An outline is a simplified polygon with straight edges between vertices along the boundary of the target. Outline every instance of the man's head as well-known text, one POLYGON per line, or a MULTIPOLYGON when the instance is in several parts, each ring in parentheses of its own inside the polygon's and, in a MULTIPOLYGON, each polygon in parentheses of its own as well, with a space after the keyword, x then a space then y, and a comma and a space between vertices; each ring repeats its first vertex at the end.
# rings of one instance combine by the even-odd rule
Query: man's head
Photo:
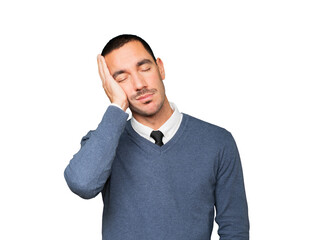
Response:
POLYGON ((105 46, 102 51, 101 55, 105 57, 105 55, 106 55, 112 51, 121 47, 125 44, 132 41, 138 41, 143 45, 145 49, 152 57, 155 63, 156 61, 156 59, 152 50, 148 43, 140 37, 135 35, 127 34, 122 34, 111 39, 105 46))
POLYGON ((166 99, 164 86, 163 82, 165 75, 163 64, 160 58, 155 59, 153 52, 147 43, 139 37, 134 35, 120 35, 110 40, 104 48, 102 54, 104 57, 110 73, 126 94, 128 98, 130 108, 134 117, 141 116, 152 116, 159 112, 163 108, 165 99, 166 99))

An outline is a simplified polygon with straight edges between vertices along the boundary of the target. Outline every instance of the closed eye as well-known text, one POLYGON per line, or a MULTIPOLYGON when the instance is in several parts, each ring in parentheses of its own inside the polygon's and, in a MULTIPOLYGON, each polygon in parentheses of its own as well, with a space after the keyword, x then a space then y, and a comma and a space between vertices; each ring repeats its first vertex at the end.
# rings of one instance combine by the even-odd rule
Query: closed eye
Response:
POLYGON ((146 72, 150 70, 152 68, 149 67, 141 70, 144 72, 146 72))
POLYGON ((127 79, 125 78, 121 79, 118 79, 117 82, 121 82, 127 79))
POLYGON ((118 82, 121 82, 127 79, 127 75, 122 74, 120 75, 116 78, 117 83, 118 82))

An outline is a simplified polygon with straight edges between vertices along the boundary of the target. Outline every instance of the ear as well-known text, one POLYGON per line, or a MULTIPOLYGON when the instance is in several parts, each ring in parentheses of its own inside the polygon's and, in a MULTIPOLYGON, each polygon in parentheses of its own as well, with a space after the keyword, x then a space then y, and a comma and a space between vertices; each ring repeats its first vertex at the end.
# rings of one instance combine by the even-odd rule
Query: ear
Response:
POLYGON ((162 80, 166 79, 165 78, 165 73, 163 63, 161 59, 159 58, 157 58, 156 61, 158 67, 161 77, 162 80))

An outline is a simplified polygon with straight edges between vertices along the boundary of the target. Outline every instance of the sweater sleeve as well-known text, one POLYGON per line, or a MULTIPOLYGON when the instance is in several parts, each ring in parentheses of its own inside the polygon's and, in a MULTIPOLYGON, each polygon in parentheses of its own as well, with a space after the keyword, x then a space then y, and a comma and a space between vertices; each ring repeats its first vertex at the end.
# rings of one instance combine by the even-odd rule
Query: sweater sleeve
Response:
POLYGON ((96 129, 88 132, 81 140, 81 148, 73 157, 70 161, 64 172, 64 176, 67 183, 72 192, 73 192, 85 199, 89 199, 95 197, 103 188, 103 187, 110 175, 112 163, 115 157, 120 137, 125 128, 126 123, 128 116, 128 114, 118 107, 110 105, 107 109, 101 121, 96 129))
POLYGON ((239 153, 235 141, 230 132, 227 132, 224 147, 220 150, 219 157, 219 164, 217 174, 217 179, 215 193, 215 199, 216 215, 215 220, 219 226, 218 230, 218 234, 221 240, 249 240, 249 226, 248 211, 242 168, 239 153))

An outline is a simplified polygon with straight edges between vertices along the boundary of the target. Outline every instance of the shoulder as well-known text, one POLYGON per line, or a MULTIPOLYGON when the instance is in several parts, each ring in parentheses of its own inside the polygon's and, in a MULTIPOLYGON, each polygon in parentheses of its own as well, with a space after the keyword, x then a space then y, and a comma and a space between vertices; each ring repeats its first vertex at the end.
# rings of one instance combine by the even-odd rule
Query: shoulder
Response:
POLYGON ((228 143, 233 141, 233 137, 230 131, 229 131, 225 128, 212 123, 210 123, 201 119, 195 117, 185 113, 182 114, 188 119, 188 129, 186 130, 194 132, 196 136, 198 136, 202 141, 202 139, 206 139, 211 143, 216 143, 220 144, 221 143, 222 145, 227 142, 229 142, 228 143))

